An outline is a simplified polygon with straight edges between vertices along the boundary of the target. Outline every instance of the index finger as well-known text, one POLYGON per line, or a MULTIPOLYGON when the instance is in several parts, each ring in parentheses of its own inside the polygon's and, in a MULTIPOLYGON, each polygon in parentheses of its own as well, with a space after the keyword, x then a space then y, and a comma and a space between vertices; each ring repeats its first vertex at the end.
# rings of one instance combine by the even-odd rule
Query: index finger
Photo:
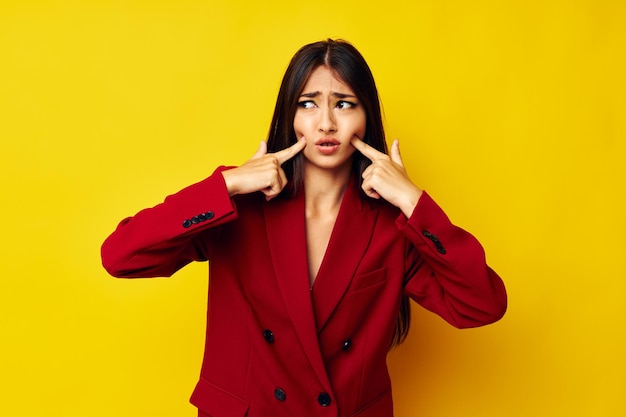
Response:
POLYGON ((372 161, 373 161, 387 154, 385 154, 379 151, 362 141, 356 136, 351 139, 351 143, 353 147, 357 149, 359 152, 372 161))
POLYGON ((306 140, 303 136, 293 145, 287 148, 277 152, 272 155, 278 160, 280 165, 297 155, 306 145, 306 140))

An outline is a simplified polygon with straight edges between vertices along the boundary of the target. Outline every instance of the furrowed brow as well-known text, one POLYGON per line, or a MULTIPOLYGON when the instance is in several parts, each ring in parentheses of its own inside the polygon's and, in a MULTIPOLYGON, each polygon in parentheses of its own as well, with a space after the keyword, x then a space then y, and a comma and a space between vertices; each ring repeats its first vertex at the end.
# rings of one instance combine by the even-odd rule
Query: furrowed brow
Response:
POLYGON ((356 98, 356 96, 352 94, 348 94, 336 92, 333 92, 332 95, 336 97, 341 99, 346 98, 356 98))
MULTIPOLYGON (((337 98, 343 99, 344 98, 356 98, 356 96, 352 94, 341 93, 337 92, 332 92, 331 95, 337 98)), ((321 95, 321 91, 313 91, 315 92, 302 93, 300 97, 313 98, 317 97, 317 96, 321 95)))

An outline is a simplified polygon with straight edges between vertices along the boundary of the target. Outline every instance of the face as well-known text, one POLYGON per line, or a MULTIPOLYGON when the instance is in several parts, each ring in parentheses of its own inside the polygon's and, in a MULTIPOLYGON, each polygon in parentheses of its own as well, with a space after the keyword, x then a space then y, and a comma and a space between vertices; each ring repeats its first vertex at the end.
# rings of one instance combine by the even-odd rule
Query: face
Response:
POLYGON ((326 169, 338 169, 350 166, 351 157, 355 150, 350 143, 353 136, 363 139, 366 128, 366 113, 351 88, 335 75, 328 67, 320 66, 312 72, 298 101, 298 107, 294 120, 294 129, 297 137, 306 137, 307 145, 303 151, 305 165, 326 169))

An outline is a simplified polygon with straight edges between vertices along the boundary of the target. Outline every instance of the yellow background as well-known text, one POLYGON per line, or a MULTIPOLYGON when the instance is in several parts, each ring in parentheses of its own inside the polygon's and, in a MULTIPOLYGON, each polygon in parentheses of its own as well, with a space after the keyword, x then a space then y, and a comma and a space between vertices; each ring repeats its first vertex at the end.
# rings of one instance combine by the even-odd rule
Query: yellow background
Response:
POLYGON ((291 55, 303 44, 329 37, 347 38, 360 49, 373 69, 383 101, 389 138, 400 137, 404 158, 413 179, 436 198, 454 221, 476 234, 487 250, 489 263, 505 278, 510 298, 509 312, 501 322, 485 328, 460 331, 416 307, 410 339, 390 356, 397 417, 626 416, 625 236, 626 120, 626 3, 617 0, 327 1, 306 2, 160 1, 3 1, 0 6, 0 416, 195 416, 195 410, 187 401, 198 375, 202 351, 207 282, 205 264, 191 265, 171 279, 115 280, 100 267, 99 246, 122 218, 161 201, 166 195, 207 176, 217 164, 242 164, 266 135, 280 79, 291 55))

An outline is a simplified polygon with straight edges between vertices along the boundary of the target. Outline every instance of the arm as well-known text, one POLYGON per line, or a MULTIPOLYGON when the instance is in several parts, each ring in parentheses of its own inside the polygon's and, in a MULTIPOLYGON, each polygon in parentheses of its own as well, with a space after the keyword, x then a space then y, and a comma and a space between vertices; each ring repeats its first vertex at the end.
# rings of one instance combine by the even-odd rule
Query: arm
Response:
POLYGON ((422 190, 413 184, 404 168, 397 139, 393 142, 390 156, 378 151, 355 137, 351 143, 360 152, 373 162, 363 173, 362 188, 367 195, 377 199, 382 198, 400 209, 403 213, 397 220, 398 227, 404 232, 413 246, 407 250, 407 282, 405 286, 405 294, 410 296, 423 306, 439 315, 456 327, 474 327, 490 323, 500 319, 506 310, 507 300, 505 288, 499 276, 486 265, 484 251, 481 245, 471 234, 452 224, 441 208, 422 190))
POLYGON ((299 153, 306 145, 306 139, 302 138, 293 145, 276 153, 267 154, 265 142, 262 142, 253 157, 241 166, 230 169, 220 167, 208 178, 166 198, 164 202, 152 208, 143 210, 135 215, 122 221, 114 232, 103 243, 101 251, 103 266, 112 275, 118 277, 145 277, 170 276, 185 265, 193 261, 207 260, 210 254, 208 230, 238 218, 236 208, 230 197, 239 194, 248 194, 260 191, 265 195, 266 200, 270 200, 279 194, 287 183, 285 174, 281 167, 283 163, 299 153), (202 238, 198 238, 203 231, 202 238))
POLYGON ((409 257, 409 277, 405 287, 405 293, 427 309, 439 315, 454 326, 460 328, 475 327, 498 321, 504 314, 507 307, 507 297, 504 285, 499 276, 486 264, 484 250, 478 241, 468 232, 452 224, 446 215, 427 193, 423 192, 421 197, 411 216, 407 219, 403 214, 396 220, 399 227, 412 244, 413 256, 409 257))
POLYGON ((144 277, 169 276, 192 260, 207 260, 206 250, 195 237, 202 232, 238 218, 236 208, 230 197, 221 173, 226 169, 220 166, 211 176, 168 197, 159 205, 141 211, 134 216, 124 219, 102 245, 101 254, 104 268, 114 277, 144 277))

